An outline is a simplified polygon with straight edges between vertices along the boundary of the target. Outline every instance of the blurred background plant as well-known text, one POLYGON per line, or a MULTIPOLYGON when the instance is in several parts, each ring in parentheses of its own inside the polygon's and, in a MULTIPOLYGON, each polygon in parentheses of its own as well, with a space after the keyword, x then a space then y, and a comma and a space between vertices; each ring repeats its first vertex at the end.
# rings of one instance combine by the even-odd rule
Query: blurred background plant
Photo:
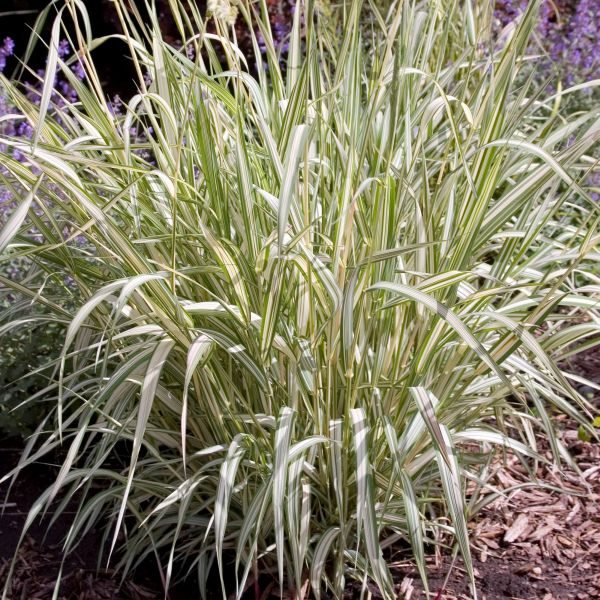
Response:
MULTIPOLYGON (((51 375, 51 368, 44 368, 59 356, 60 349, 56 342, 64 333, 64 327, 48 314, 43 305, 17 297, 11 293, 4 293, 0 299, 0 323, 9 321, 16 314, 23 325, 18 328, 0 328, 3 351, 0 356, 0 430, 9 435, 27 437, 50 410, 43 401, 23 405, 24 401, 45 388, 51 375)), ((31 140, 33 133, 32 126, 16 105, 11 102, 4 87, 0 82, 0 135, 23 142, 31 140)), ((48 290, 67 284, 69 279, 60 280, 54 275, 42 273, 34 262, 25 255, 0 263, 0 277, 13 282, 35 280, 44 277, 44 287, 48 290)), ((5 166, 0 164, 0 224, 5 224, 17 205, 23 189, 5 166)), ((52 105, 58 108, 78 101, 77 94, 67 78, 57 70, 50 99, 52 105)), ((26 75, 21 88, 26 97, 36 106, 40 105, 46 70, 33 71, 26 69, 26 75)), ((4 73, 15 50, 15 42, 8 36, 0 49, 0 74, 4 73)), ((0 142, 0 151, 10 153, 13 159, 25 164, 28 160, 18 147, 9 148, 6 144, 0 142)), ((52 217, 58 227, 62 222, 64 236, 68 237, 69 225, 58 210, 53 210, 52 217)), ((67 40, 61 40, 57 55, 66 60, 71 51, 67 40)), ((78 61, 70 70, 78 80, 83 80, 84 74, 81 65, 78 61)), ((42 239, 42 234, 33 222, 29 231, 30 239, 42 239)), ((64 294, 62 300, 66 310, 74 305, 64 294)), ((44 211, 34 205, 37 217, 43 219, 44 211)), ((79 238, 76 243, 85 244, 85 239, 79 238)))
MULTIPOLYGON (((63 328, 55 322, 44 325, 35 322, 35 334, 23 329, 2 333, 2 341, 7 349, 0 358, 0 429, 10 435, 27 436, 46 411, 44 404, 21 405, 27 398, 45 387, 49 374, 42 368, 56 357, 59 349, 55 342, 63 328), (35 370, 35 375, 25 376, 35 370)), ((16 31, 29 60, 35 64, 41 62, 40 48, 42 36, 49 33, 52 13, 48 2, 35 0, 7 6, 0 20, 0 32, 16 31), (25 44, 30 28, 34 32, 29 42, 25 44)), ((34 104, 39 104, 46 71, 42 67, 33 70, 26 65, 21 70, 15 56, 15 41, 10 37, 5 37, 0 50, 0 73, 21 71, 23 89, 34 104)), ((122 70, 115 76, 113 68, 115 57, 122 58, 122 46, 111 46, 111 40, 104 35, 103 44, 101 77, 104 85, 112 95, 111 107, 117 115, 122 107, 120 94, 128 94, 132 89, 122 70)), ((295 5, 291 2, 276 2, 269 0, 267 7, 274 48, 282 62, 287 55, 295 5)), ((4 135, 26 140, 31 138, 32 129, 30 124, 10 102, 0 85, 0 132, 4 135)), ((117 12, 112 3, 99 3, 92 7, 95 29, 100 21, 103 34, 121 30, 117 12)), ((58 68, 52 92, 52 104, 59 107, 66 102, 76 103, 78 99, 76 90, 58 68)), ((166 2, 159 2, 157 11, 166 40, 182 45, 166 2)), ((24 276, 33 265, 26 257, 0 264, 0 274, 14 280, 24 276)), ((14 205, 10 184, 0 182, 0 224, 5 223, 14 205)), ((236 35, 242 48, 249 48, 249 37, 246 24, 238 24, 236 35)), ((71 51, 68 41, 62 38, 58 48, 59 57, 67 60, 71 51)), ((131 135, 139 142, 143 142, 144 131, 135 124, 131 128, 131 135)), ((85 75, 81 63, 77 61, 70 68, 80 81, 85 75)), ((8 294, 0 308, 14 310, 10 305, 13 295, 8 294)), ((259 30, 257 38, 263 57, 267 49, 259 30)), ((13 149, 13 157, 21 160, 20 150, 13 149)), ((0 173, 5 177, 10 174, 0 165, 0 173)), ((126 67, 125 71, 133 82, 133 72, 126 67)), ((21 313, 27 312, 27 307, 20 306, 21 313)), ((3 144, 0 150, 7 151, 3 144)))
POLYGON ((98 522, 106 527, 107 552, 114 550, 123 573, 153 555, 166 583, 195 571, 203 596, 211 573, 240 597, 249 582, 273 579, 279 588, 342 595, 348 580, 373 581, 387 599, 396 596, 383 551, 393 545, 409 548, 425 581, 425 546, 446 543, 462 555, 472 583, 467 520, 496 495, 485 487, 494 446, 517 453, 526 467, 546 459, 536 453, 535 432, 548 436, 556 463, 569 460, 552 426, 554 411, 568 413, 592 436, 592 410, 556 364, 565 353, 598 343, 598 212, 589 183, 594 160, 590 153, 600 138, 598 108, 565 111, 565 99, 588 89, 554 93, 531 76, 525 56, 537 27, 537 5, 531 4, 494 48, 492 5, 405 2, 384 12, 355 0, 333 10, 310 2, 296 4, 290 30, 276 30, 267 2, 213 5, 209 21, 195 3, 169 2, 177 34, 166 40, 152 9, 149 20, 122 0, 114 2, 123 33, 115 37, 129 53, 138 93, 112 101, 94 64, 102 41, 93 42, 84 3, 65 1, 51 31, 46 73, 29 87, 0 78, 9 113, 1 123, 26 122, 28 130, 2 130, 2 181, 11 195, 0 236, 0 262, 20 267, 0 276, 4 336, 51 320, 64 334, 49 354, 48 382, 24 406, 48 406, 16 471, 62 447, 67 451, 55 484, 33 506, 31 520, 61 497, 80 501, 64 552, 74 551, 82 533, 98 522), (240 50, 237 31, 244 24, 250 49, 240 50))
MULTIPOLYGON (((600 20, 600 0, 542 0, 536 33, 532 39, 530 52, 542 55, 535 62, 534 73, 539 82, 547 82, 551 89, 556 89, 557 85, 569 86, 600 79, 600 38, 598 31, 600 20)), ((527 6, 526 0, 501 0, 495 4, 495 30, 500 30, 512 23, 523 14, 527 6)), ((586 87, 585 93, 574 96, 578 102, 588 104, 599 101, 598 85, 586 87)))

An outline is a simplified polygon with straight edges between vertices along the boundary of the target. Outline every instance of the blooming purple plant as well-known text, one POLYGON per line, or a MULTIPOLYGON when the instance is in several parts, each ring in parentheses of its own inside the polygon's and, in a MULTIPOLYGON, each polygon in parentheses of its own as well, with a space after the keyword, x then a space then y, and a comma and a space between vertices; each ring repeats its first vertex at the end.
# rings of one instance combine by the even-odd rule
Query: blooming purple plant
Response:
MULTIPOLYGON (((78 94, 66 77, 57 73, 54 84, 54 89, 51 99, 53 106, 61 107, 68 103, 78 102, 78 94)), ((33 129, 30 123, 22 118, 17 117, 2 122, 0 130, 5 136, 31 140, 33 129)), ((37 70, 37 79, 35 83, 25 81, 24 86, 27 96, 32 102, 39 104, 41 100, 43 83, 45 76, 45 70, 37 70)), ((14 54, 15 46, 14 42, 11 38, 7 37, 0 48, 0 74, 5 70, 8 58, 14 54)), ((0 116, 12 114, 18 115, 18 111, 13 107, 0 89, 0 116)), ((71 49, 67 40, 62 40, 58 47, 58 54, 61 59, 66 59, 71 53, 71 49)), ((71 69, 79 81, 85 79, 85 73, 79 60, 71 69)), ((15 159, 21 161, 25 160, 23 153, 16 148, 12 154, 15 159)), ((6 147, 0 147, 0 151, 6 151, 6 147)))
POLYGON ((5 37, 2 47, 0 47, 0 72, 3 72, 6 67, 7 58, 13 55, 15 46, 14 41, 9 37, 5 37))
MULTIPOLYGON (((66 77, 62 76, 60 72, 57 72, 54 84, 54 90, 51 99, 54 106, 61 107, 68 103, 75 103, 79 99, 76 91, 66 77)), ((41 69, 37 71, 38 80, 33 84, 27 81, 25 85, 28 97, 34 103, 39 104, 41 98, 42 88, 42 82, 45 76, 45 71, 41 69)), ((70 56, 71 52, 70 44, 65 40, 60 41, 57 49, 59 58, 64 60, 70 56)), ((85 71, 81 62, 78 59, 70 69, 81 82, 85 79, 85 71)))
MULTIPOLYGON (((272 1, 268 2, 269 12, 269 16, 274 47, 279 56, 281 61, 284 62, 289 51, 289 44, 292 28, 293 16, 295 9, 295 0, 281 0, 274 2, 272 1)), ((262 54, 266 54, 266 45, 260 30, 257 34, 257 41, 262 54)))
POLYGON ((567 54, 567 59, 571 65, 571 70, 567 76, 567 83, 574 83, 578 79, 588 80, 600 77, 600 0, 580 0, 572 17, 568 33, 569 50, 567 54))
MULTIPOLYGON (((541 45, 547 56, 536 62, 536 73, 540 81, 548 80, 561 81, 566 87, 600 78, 600 0, 542 0, 537 28, 537 38, 532 44, 532 52, 538 53, 541 45)), ((521 15, 527 7, 527 0, 496 0, 494 11, 496 30, 500 30, 521 15)), ((596 167, 585 179, 592 199, 600 202, 600 166, 596 167)), ((587 88, 578 98, 578 102, 593 102, 599 100, 598 88, 587 88)), ((600 149, 596 148, 591 151, 596 157, 600 156, 600 149)), ((552 92, 557 87, 553 82, 550 86, 552 92)), ((574 98, 567 98, 567 102, 574 102, 574 98)))
POLYGON ((600 167, 596 172, 592 173, 587 179, 587 183, 590 188, 590 195, 593 200, 597 202, 600 201, 600 167))
MULTIPOLYGON (((33 136, 34 131, 31 124, 10 101, 0 87, 0 116, 14 115, 14 118, 5 119, 0 124, 0 130, 4 138, 12 138, 16 140, 30 140, 33 136)), ((77 102, 78 94, 66 77, 58 71, 55 76, 54 88, 51 98, 51 104, 59 109, 67 103, 77 102)), ((5 223, 15 207, 15 201, 10 190, 7 185, 0 185, 0 224, 5 223)), ((38 70, 36 83, 25 82, 23 86, 27 96, 32 102, 39 104, 42 96, 42 88, 45 75, 44 70, 38 70)), ((7 37, 0 48, 0 73, 6 69, 7 58, 13 55, 15 49, 15 45, 12 39, 7 37)), ((17 148, 10 150, 7 144, 0 144, 0 152, 11 152, 12 158, 20 162, 27 162, 27 156, 17 148)), ((64 40, 59 43, 58 50, 59 57, 64 60, 72 53, 68 41, 64 40)), ((79 60, 71 69, 78 79, 82 80, 86 77, 79 60)), ((0 178, 8 180, 8 170, 0 164, 0 178)), ((16 182, 12 182, 13 186, 18 189, 16 182)), ((31 239, 35 239, 34 231, 31 239)))
MULTIPOLYGON (((5 222, 8 211, 13 207, 13 200, 12 195, 8 189, 4 187, 0 189, 0 222, 5 222)), ((14 42, 11 38, 7 37, 0 48, 0 73, 3 73, 6 68, 7 62, 7 58, 13 55, 15 46, 14 42)), ((19 135, 17 126, 14 120, 10 119, 2 122, 0 125, 0 131, 7 136, 13 137, 19 135)), ((0 88, 0 116, 12 114, 15 112, 13 108, 10 104, 6 96, 2 93, 0 88)), ((0 151, 5 152, 7 148, 4 144, 0 144, 0 151)), ((0 167, 0 174, 5 175, 7 170, 3 167, 0 167)))
MULTIPOLYGON (((537 43, 541 43, 549 58, 536 65, 536 69, 543 80, 550 75, 557 76, 568 86, 600 77, 600 0, 542 0, 537 30, 537 43)), ((496 0, 494 13, 497 29, 501 29, 521 15, 527 6, 527 0, 496 0)))

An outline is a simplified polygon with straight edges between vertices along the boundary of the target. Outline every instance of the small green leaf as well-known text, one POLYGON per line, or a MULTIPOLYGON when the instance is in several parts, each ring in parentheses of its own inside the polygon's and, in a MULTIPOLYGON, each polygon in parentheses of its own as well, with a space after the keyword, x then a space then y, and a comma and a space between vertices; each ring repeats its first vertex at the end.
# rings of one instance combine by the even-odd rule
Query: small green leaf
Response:
POLYGON ((591 437, 589 433, 584 427, 580 425, 578 429, 578 439, 581 441, 585 442, 589 442, 591 441, 591 437))

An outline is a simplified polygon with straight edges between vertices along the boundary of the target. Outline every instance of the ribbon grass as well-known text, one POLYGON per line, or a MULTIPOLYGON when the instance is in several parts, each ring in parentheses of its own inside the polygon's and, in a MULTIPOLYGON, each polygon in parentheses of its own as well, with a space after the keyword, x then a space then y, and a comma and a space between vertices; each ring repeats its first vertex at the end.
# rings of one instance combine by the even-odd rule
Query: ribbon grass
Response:
MULTIPOLYGON (((211 571, 217 571, 224 592, 240 596, 257 573, 271 573, 281 592, 342 595, 349 579, 374 582, 386 599, 397 597, 384 548, 394 542, 410 549, 426 585, 425 550, 443 531, 451 536, 473 584, 467 522, 486 493, 486 466, 493 448, 514 451, 527 465, 539 460, 534 433, 542 430, 551 440, 556 462, 569 460, 552 425, 552 413, 565 412, 590 429, 590 408, 556 363, 566 353, 599 339, 598 210, 582 184, 589 169, 588 151, 600 140, 600 113, 561 114, 561 93, 550 98, 519 76, 538 9, 533 2, 500 47, 491 38, 489 9, 444 0, 393 4, 386 15, 355 0, 325 15, 313 1, 298 2, 288 56, 282 61, 275 50, 264 1, 238 4, 239 17, 252 31, 250 49, 241 50, 228 20, 209 19, 192 3, 170 2, 184 47, 177 48, 163 40, 156 14, 149 21, 122 0, 115 2, 124 29, 120 39, 139 76, 139 93, 125 102, 121 116, 110 111, 93 64, 104 40, 93 41, 83 2, 68 0, 56 19, 47 61, 65 72, 81 100, 53 106, 49 75, 40 106, 35 106, 7 79, 1 84, 36 132, 31 146, 3 135, 5 179, 23 195, 0 235, 3 260, 22 255, 33 261, 32 274, 18 284, 2 279, 3 290, 65 318, 63 306, 76 304, 42 398, 55 400, 55 408, 32 438, 14 477, 26 465, 63 447, 65 458, 53 486, 35 503, 29 520, 49 509, 57 516, 67 503, 51 504, 54 498, 78 497, 78 509, 63 549, 70 553, 92 524, 106 524, 107 550, 125 573, 148 556, 157 556, 167 589, 173 579, 195 570, 204 596, 211 571), (56 42, 67 17, 79 26, 73 44, 86 68, 89 85, 75 79, 57 53, 56 42), (69 278, 46 298, 45 281, 69 278), (10 157, 17 143, 25 164, 10 157)), ((2 327, 20 326, 13 312, 7 310, 2 327)))

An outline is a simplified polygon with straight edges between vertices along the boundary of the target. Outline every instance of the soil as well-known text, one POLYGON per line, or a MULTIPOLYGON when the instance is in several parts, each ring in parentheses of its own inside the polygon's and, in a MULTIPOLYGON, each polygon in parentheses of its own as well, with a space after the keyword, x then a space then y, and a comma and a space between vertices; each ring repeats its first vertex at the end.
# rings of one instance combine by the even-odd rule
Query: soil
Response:
MULTIPOLYGON (((490 503, 477 514, 470 526, 477 592, 479 600, 580 600, 600 597, 600 444, 593 440, 581 440, 575 423, 559 415, 556 419, 562 442, 577 463, 579 470, 563 465, 560 469, 551 463, 536 465, 534 481, 529 471, 514 455, 497 460, 488 487, 490 503)), ((77 551, 69 556, 64 564, 59 600, 158 600, 166 597, 152 565, 143 565, 132 579, 121 584, 113 572, 96 569, 97 550, 101 542, 101 533, 93 530, 84 539, 77 551)), ((47 523, 34 523, 18 554, 10 597, 14 600, 51 600, 61 560, 60 544, 69 526, 68 509, 47 533, 47 523)), ((438 551, 427 558, 430 594, 426 596, 414 567, 400 549, 388 559, 398 587, 398 598, 406 600, 469 600, 473 597, 461 558, 453 562, 448 552, 438 551)), ((40 464, 28 468, 12 488, 9 498, 5 501, 6 485, 0 486, 0 507, 4 509, 0 521, 0 587, 4 583, 30 505, 53 480, 57 470, 56 465, 40 464)), ((571 370, 600 384, 600 347, 572 361, 571 370)), ((0 474, 9 471, 18 459, 21 449, 18 444, 5 441, 0 447, 0 474)), ((193 586, 174 590, 169 596, 170 600, 185 600, 198 597, 193 586)), ((538 452, 550 460, 551 456, 547 441, 541 437, 538 441, 538 452)), ((348 591, 347 598, 361 598, 361 589, 353 585, 348 591)), ((600 394, 588 389, 590 400, 599 407, 600 394)), ((376 589, 368 588, 372 598, 379 598, 376 589)))
MULTIPOLYGON (((150 576, 151 570, 141 570, 136 580, 126 582, 122 585, 111 570, 96 570, 97 551, 102 541, 101 532, 93 530, 84 537, 76 551, 69 555, 63 566, 59 600, 160 600, 165 599, 159 583, 150 576)), ((48 529, 48 520, 34 522, 19 550, 12 580, 10 597, 14 600, 51 600, 62 559, 61 545, 70 525, 70 516, 74 514, 68 507, 61 517, 48 529)), ((41 493, 53 482, 57 472, 57 466, 49 464, 36 464, 27 468, 14 484, 7 499, 6 494, 8 487, 6 483, 0 486, 0 507, 2 511, 0 518, 0 587, 4 586, 11 560, 18 545, 24 523, 31 506, 41 493)), ((18 439, 5 440, 0 447, 0 475, 8 472, 17 462, 22 449, 18 439)))

